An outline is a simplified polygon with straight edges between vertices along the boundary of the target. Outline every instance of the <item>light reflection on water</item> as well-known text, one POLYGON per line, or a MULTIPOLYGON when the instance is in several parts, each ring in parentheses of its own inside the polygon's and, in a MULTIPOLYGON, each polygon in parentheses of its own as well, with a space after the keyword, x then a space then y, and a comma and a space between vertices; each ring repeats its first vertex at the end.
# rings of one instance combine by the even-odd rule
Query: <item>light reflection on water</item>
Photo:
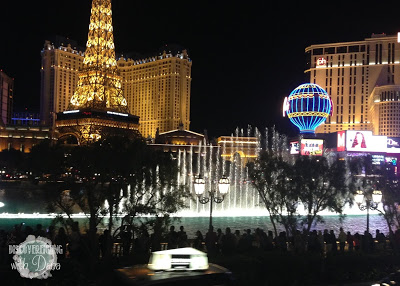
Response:
MULTIPOLYGON (((244 229, 251 229, 253 233, 256 228, 260 228, 266 231, 273 229, 268 216, 246 216, 244 217, 213 217, 213 225, 215 230, 221 228, 224 233, 226 227, 230 227, 232 231, 238 230, 242 233, 244 229)), ((333 229, 336 235, 339 233, 339 228, 342 227, 346 232, 349 231, 353 234, 357 232, 361 234, 366 230, 366 215, 348 215, 341 224, 338 216, 331 215, 324 217, 325 223, 321 223, 311 229, 317 229, 315 230, 333 229)), ((183 217, 172 220, 172 225, 174 225, 176 230, 179 231, 179 226, 183 225, 189 238, 193 238, 197 230, 200 230, 204 235, 208 229, 209 217, 183 217)), ((21 218, 9 219, 9 218, 0 219, 0 229, 10 230, 15 224, 19 224, 23 222, 33 228, 39 223, 43 225, 46 229, 51 223, 52 219, 48 218, 35 218, 23 219, 21 218)), ((370 232, 375 236, 375 230, 377 229, 386 234, 388 233, 388 227, 383 217, 379 215, 374 214, 370 216, 370 232)), ((77 218, 82 228, 87 227, 87 219, 77 218)), ((99 225, 99 230, 105 227, 103 226, 99 225)), ((278 229, 282 231, 283 227, 278 229)), ((104 219, 104 223, 108 222, 104 219)))

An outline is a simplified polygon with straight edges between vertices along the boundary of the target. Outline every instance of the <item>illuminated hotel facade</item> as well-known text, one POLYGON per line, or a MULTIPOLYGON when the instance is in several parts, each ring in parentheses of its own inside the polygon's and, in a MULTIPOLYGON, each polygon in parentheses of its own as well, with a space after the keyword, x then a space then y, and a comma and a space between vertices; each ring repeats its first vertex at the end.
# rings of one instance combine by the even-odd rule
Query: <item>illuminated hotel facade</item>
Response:
POLYGON ((55 119, 55 114, 67 110, 70 100, 74 93, 79 78, 78 75, 78 71, 82 69, 84 54, 82 50, 78 50, 74 44, 74 42, 67 39, 56 38, 55 45, 49 41, 45 41, 44 47, 41 53, 42 58, 41 75, 41 83, 40 112, 41 125, 53 127, 55 119))
POLYGON ((0 96, 1 118, 1 123, 0 125, 6 125, 11 123, 12 114, 13 102, 14 79, 5 74, 1 69, 0 74, 0 96))
POLYGON ((316 129, 316 133, 330 133, 345 130, 373 130, 374 135, 382 135, 400 137, 400 87, 400 45, 396 36, 388 36, 384 34, 378 34, 361 41, 311 45, 305 49, 307 64, 305 73, 309 75, 310 82, 318 84, 326 90, 331 97, 333 104, 332 116, 328 117, 325 123, 316 129))
POLYGON ((188 55, 186 50, 173 52, 165 51, 160 55, 140 60, 136 60, 120 58, 117 64, 123 80, 122 89, 123 87, 125 98, 127 99, 130 112, 139 116, 140 120, 139 130, 144 137, 150 136, 154 138, 158 127, 160 133, 166 132, 177 129, 182 124, 184 130, 189 130, 190 124, 190 107, 191 67, 192 63, 188 55))
MULTIPOLYGON (((136 60, 120 57, 117 63, 122 82, 123 95, 128 104, 129 112, 140 117, 139 132, 145 137, 150 136, 154 138, 158 127, 160 132, 166 132, 176 129, 181 123, 187 131, 190 126, 190 111, 191 61, 185 50, 174 52, 167 50, 157 56, 136 60)), ((65 40, 54 44, 46 40, 42 53, 41 82, 41 107, 40 116, 42 125, 54 126, 55 114, 67 110, 79 79, 78 74, 83 65, 84 53, 69 41, 65 40)))

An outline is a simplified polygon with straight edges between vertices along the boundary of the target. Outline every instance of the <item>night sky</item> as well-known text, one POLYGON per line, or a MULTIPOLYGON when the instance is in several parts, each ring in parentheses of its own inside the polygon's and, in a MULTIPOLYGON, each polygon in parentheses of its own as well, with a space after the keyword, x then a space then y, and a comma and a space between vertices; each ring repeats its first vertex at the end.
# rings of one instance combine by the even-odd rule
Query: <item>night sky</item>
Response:
MULTIPOLYGON (((113 20, 116 52, 156 53, 165 44, 179 44, 187 49, 192 60, 191 130, 201 132, 207 129, 210 137, 232 134, 237 126, 246 129, 248 124, 261 128, 275 125, 282 132, 292 135, 298 131, 281 114, 282 99, 298 85, 307 81, 303 73, 305 64, 304 49, 312 44, 362 40, 374 33, 396 34, 400 29, 400 1, 319 1, 220 1, 157 1, 113 0, 113 20)), ((80 46, 84 46, 87 39, 91 0, 51 1, 2 1, 0 56, 0 67, 7 74, 15 78, 15 97, 14 110, 39 110, 40 84, 40 53, 45 40, 57 34, 77 41, 80 46)))

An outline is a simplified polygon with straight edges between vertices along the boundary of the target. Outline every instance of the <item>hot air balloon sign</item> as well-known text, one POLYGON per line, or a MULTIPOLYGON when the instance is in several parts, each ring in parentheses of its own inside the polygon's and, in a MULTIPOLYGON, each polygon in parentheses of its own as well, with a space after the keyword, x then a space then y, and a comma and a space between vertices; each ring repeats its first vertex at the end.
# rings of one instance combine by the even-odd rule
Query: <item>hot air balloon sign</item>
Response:
POLYGON ((315 129, 324 122, 331 114, 333 105, 331 99, 328 94, 323 88, 316 84, 311 83, 307 83, 299 86, 292 91, 289 96, 285 98, 283 109, 284 115, 287 115, 291 122, 298 127, 301 133, 315 133, 315 129))

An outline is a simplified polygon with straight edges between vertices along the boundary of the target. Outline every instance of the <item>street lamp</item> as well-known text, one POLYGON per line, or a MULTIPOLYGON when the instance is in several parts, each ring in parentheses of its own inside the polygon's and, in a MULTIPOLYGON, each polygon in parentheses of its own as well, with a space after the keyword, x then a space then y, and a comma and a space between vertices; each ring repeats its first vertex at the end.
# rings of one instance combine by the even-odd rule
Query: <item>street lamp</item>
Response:
POLYGON ((369 210, 375 210, 379 207, 378 206, 382 199, 382 192, 378 190, 374 190, 372 193, 372 196, 364 193, 363 191, 359 190, 357 190, 357 194, 355 196, 355 201, 357 204, 360 210, 364 211, 367 210, 367 231, 369 234, 369 210))
POLYGON ((228 193, 230 185, 229 179, 224 176, 217 182, 216 180, 211 182, 211 186, 208 197, 203 196, 205 189, 206 181, 200 176, 194 179, 194 189, 200 203, 202 204, 206 204, 210 201, 210 210, 209 229, 211 232, 212 222, 212 217, 213 203, 218 203, 216 204, 222 203, 226 194, 228 193))

